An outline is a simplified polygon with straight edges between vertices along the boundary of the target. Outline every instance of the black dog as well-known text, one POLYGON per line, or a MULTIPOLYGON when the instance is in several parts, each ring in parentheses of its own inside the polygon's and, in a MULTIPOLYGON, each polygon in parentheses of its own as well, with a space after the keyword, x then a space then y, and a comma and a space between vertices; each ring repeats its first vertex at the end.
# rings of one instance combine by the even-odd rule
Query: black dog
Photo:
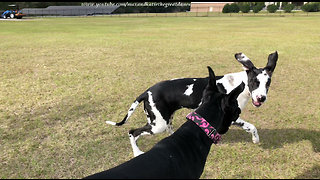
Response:
POLYGON ((199 108, 198 108, 187 116, 188 121, 183 124, 179 129, 170 136, 157 143, 151 150, 132 159, 118 166, 102 172, 86 177, 95 179, 99 178, 116 179, 123 179, 128 178, 132 179, 147 178, 200 178, 204 168, 207 156, 208 156, 212 143, 217 143, 220 139, 220 134, 224 134, 228 131, 229 127, 233 121, 237 120, 241 111, 236 100, 238 96, 243 90, 245 86, 244 83, 241 84, 230 93, 228 95, 220 93, 218 90, 214 73, 208 65, 209 75, 208 83, 204 91, 202 99, 202 103, 199 108))

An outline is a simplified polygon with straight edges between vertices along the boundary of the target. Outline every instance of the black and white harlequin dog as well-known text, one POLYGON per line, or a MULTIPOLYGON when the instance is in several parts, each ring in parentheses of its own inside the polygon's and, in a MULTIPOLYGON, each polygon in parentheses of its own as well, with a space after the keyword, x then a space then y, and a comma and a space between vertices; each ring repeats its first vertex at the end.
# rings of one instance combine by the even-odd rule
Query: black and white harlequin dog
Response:
POLYGON ((223 93, 219 92, 214 73, 209 66, 209 77, 203 93, 203 98, 202 103, 195 111, 190 113, 187 117, 188 121, 186 122, 171 135, 158 142, 155 146, 145 153, 108 170, 103 171, 86 177, 86 179, 190 179, 188 178, 199 179, 205 166, 206 160, 212 145, 218 143, 221 138, 221 135, 227 132, 232 122, 236 120, 241 112, 236 99, 246 86, 242 83, 227 95, 223 93))
MULTIPOLYGON (((172 119, 175 111, 181 108, 187 108, 194 109, 199 107, 202 102, 201 98, 209 77, 204 78, 186 78, 169 80, 160 82, 149 88, 137 98, 131 106, 127 114, 123 120, 118 123, 107 121, 105 123, 118 126, 120 126, 124 124, 132 114, 140 102, 144 101, 144 111, 147 116, 148 123, 144 127, 133 129, 128 132, 134 155, 137 156, 143 153, 136 144, 136 141, 141 135, 154 134, 160 133, 166 130, 171 134, 173 133, 172 126, 172 119)), ((259 107, 266 101, 268 91, 271 81, 272 74, 274 71, 278 58, 277 50, 276 52, 269 54, 267 65, 263 68, 256 68, 249 58, 244 53, 236 53, 235 56, 236 60, 242 64, 245 71, 234 73, 225 74, 224 76, 217 76, 217 85, 220 91, 227 94, 237 87, 241 82, 245 82, 245 88, 237 99, 240 109, 243 110, 250 99, 255 107, 259 107)), ((259 143, 259 136, 255 126, 239 118, 233 124, 241 127, 248 132, 252 134, 252 139, 254 143, 259 143)))

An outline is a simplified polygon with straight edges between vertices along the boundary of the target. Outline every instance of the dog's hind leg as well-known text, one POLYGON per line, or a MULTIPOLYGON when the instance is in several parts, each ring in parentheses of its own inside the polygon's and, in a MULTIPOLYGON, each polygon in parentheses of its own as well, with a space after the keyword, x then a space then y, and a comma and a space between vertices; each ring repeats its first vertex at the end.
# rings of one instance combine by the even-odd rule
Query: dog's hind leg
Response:
POLYGON ((259 135, 258 135, 256 127, 252 124, 249 123, 245 121, 240 118, 239 118, 234 122, 231 124, 234 125, 238 126, 242 128, 247 132, 252 134, 252 139, 253 143, 259 143, 259 135))
MULTIPOLYGON (((168 128, 168 124, 170 116, 170 113, 166 111, 162 113, 166 116, 163 117, 159 110, 156 107, 152 99, 150 97, 149 101, 145 101, 144 104, 144 111, 147 116, 148 122, 145 126, 137 129, 130 130, 129 132, 129 136, 134 155, 135 157, 143 153, 138 147, 136 143, 137 139, 142 135, 150 135, 157 134, 163 132, 168 128)), ((164 111, 163 107, 161 111, 164 111)))
POLYGON ((129 133, 129 137, 133 152, 135 157, 139 155, 145 153, 139 149, 136 142, 141 135, 150 135, 154 133, 150 130, 152 130, 152 126, 150 124, 155 118, 155 117, 150 108, 149 103, 150 102, 146 101, 144 103, 144 113, 146 114, 148 122, 144 127, 139 128, 130 130, 129 133), (151 114, 152 116, 149 115, 151 114))

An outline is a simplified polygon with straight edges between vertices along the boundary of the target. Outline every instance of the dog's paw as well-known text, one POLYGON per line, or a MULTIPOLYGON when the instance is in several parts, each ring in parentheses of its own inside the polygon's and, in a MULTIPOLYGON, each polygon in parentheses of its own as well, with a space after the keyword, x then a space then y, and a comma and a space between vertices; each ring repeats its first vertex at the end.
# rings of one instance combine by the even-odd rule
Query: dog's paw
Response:
POLYGON ((143 151, 135 151, 134 153, 134 157, 136 157, 144 153, 143 151))
POLYGON ((254 137, 256 136, 252 136, 252 140, 254 144, 258 144, 260 142, 259 137, 260 136, 254 137))
POLYGON ((170 135, 172 135, 174 133, 173 126, 172 125, 168 125, 166 129, 166 132, 170 135))

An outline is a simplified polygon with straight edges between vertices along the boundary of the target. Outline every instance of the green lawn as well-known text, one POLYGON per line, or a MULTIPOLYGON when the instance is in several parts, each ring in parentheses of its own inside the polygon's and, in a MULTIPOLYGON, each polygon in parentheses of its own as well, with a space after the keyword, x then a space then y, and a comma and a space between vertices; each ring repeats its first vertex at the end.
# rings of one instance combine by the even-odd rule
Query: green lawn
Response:
MULTIPOLYGON (((273 77, 267 101, 261 108, 255 108, 250 103, 240 116, 257 127, 261 141, 259 145, 251 143, 251 135, 234 125, 223 138, 222 144, 212 146, 202 178, 320 178, 320 172, 320 36, 320 21, 318 16, 254 17, 100 17, 44 18, 25 19, 21 21, 0 21, 0 178, 80 178, 115 166, 132 158, 133 154, 127 134, 130 129, 143 126, 147 121, 141 103, 127 123, 121 127, 107 126, 105 120, 118 121, 122 120, 131 104, 140 93, 161 80, 183 77, 204 77, 208 75, 206 66, 210 65, 217 75, 233 72, 242 71, 242 67, 234 58, 235 53, 244 52, 258 68, 266 65, 268 54, 277 50, 280 56, 273 77)), ((158 135, 141 137, 137 143, 145 152, 168 133, 158 135)), ((185 116, 192 110, 182 109, 175 114, 173 124, 176 129, 186 121, 185 116)))

